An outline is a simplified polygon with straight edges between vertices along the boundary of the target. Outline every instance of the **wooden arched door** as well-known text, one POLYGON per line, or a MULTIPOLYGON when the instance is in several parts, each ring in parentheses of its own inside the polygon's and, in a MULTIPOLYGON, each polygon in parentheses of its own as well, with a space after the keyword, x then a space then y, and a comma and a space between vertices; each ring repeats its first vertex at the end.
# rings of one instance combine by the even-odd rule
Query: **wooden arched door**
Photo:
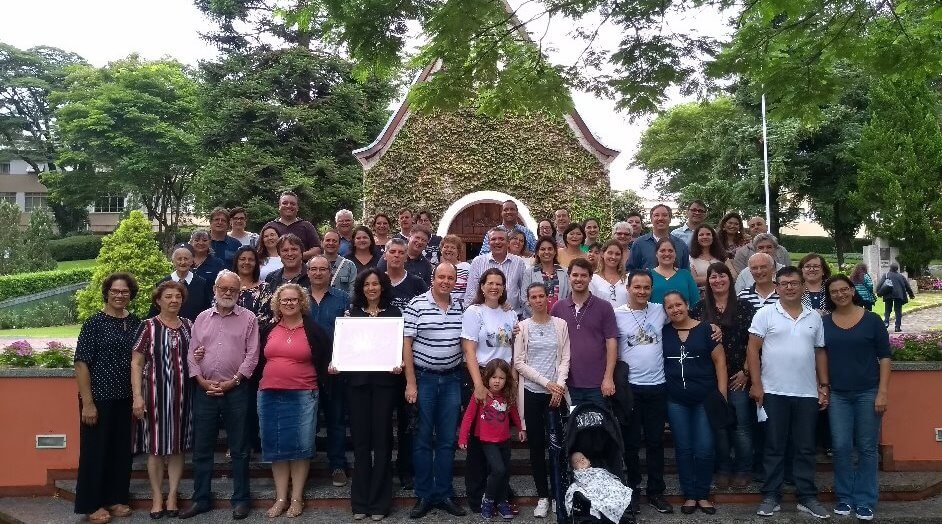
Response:
POLYGON ((464 248, 459 256, 463 260, 471 260, 479 253, 484 236, 490 229, 501 223, 502 219, 501 214, 502 204, 494 202, 481 202, 472 205, 460 212, 453 220, 449 226, 448 234, 454 234, 460 237, 464 243, 464 248))

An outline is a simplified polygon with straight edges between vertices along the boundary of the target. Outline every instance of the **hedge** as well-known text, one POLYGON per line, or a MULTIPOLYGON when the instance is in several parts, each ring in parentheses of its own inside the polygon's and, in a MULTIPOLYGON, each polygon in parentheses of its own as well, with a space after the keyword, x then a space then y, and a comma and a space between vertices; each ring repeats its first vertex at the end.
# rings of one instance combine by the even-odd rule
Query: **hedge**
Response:
POLYGON ((57 270, 9 275, 0 277, 0 301, 41 292, 72 284, 90 281, 93 271, 90 267, 85 269, 57 270))
MULTIPOLYGON (((780 242, 787 249, 791 252, 804 253, 815 252, 821 254, 832 254, 836 252, 835 244, 833 238, 826 236, 803 236, 781 235, 780 242)), ((863 247, 872 244, 872 240, 868 239, 860 239, 854 238, 851 243, 853 252, 862 253, 863 247)))
POLYGON ((78 235, 49 241, 50 254, 55 261, 65 261, 95 259, 97 257, 102 245, 102 237, 97 235, 78 235))

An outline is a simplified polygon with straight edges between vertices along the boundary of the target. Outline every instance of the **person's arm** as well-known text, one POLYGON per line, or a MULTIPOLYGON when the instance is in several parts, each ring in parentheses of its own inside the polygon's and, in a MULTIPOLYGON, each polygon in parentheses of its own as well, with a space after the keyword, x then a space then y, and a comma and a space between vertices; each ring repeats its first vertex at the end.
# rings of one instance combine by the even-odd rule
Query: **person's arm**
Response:
POLYGON ((143 390, 143 371, 145 359, 144 355, 137 351, 132 352, 130 380, 132 392, 132 412, 135 417, 142 420, 146 413, 145 404, 142 392, 143 390))
POLYGON ((95 336, 87 322, 82 327, 77 342, 75 359, 74 363, 75 375, 81 401, 81 422, 86 425, 93 426, 97 423, 98 415, 91 388, 91 376, 87 361, 94 361, 96 356, 96 349, 95 336))
POLYGON ((914 299, 915 295, 913 290, 909 282, 908 278, 904 277, 902 277, 902 281, 903 281, 905 285, 905 289, 910 299, 914 299))
POLYGON ((412 347, 413 341, 413 337, 405 336, 403 342, 403 366, 405 373, 406 379, 405 398, 408 403, 415 403, 417 399, 417 391, 416 378, 413 357, 412 347))
POLYGON ((473 303, 479 286, 478 282, 483 271, 480 266, 481 264, 474 263, 476 259, 471 261, 469 271, 465 294, 462 302, 466 308, 473 303))
POLYGON ((465 450, 467 447, 473 423, 478 414, 479 404, 475 398, 471 398, 469 403, 462 418, 459 431, 458 447, 465 450))
POLYGON ((727 370, 725 350, 722 344, 717 344, 711 352, 711 358, 713 362, 719 391, 722 396, 726 399, 728 390, 728 374, 727 370))
POLYGON ((469 339, 462 339, 461 344, 462 349, 466 366, 473 384, 474 396, 478 401, 482 401, 486 398, 487 390, 483 383, 480 372, 479 365, 476 355, 477 342, 469 339))
POLYGON ((245 335, 245 345, 246 349, 243 361, 239 368, 238 374, 241 375, 241 380, 250 379, 258 363, 259 353, 259 331, 257 319, 252 318, 245 335))
POLYGON ((828 367, 827 353, 824 347, 815 347, 815 354, 816 372, 818 384, 818 399, 820 410, 824 410, 828 406, 829 400, 830 390, 828 367))
POLYGON ((701 275, 699 271, 696 269, 696 265, 693 263, 693 259, 691 257, 689 264, 691 275, 693 276, 694 280, 697 285, 705 285, 706 281, 706 275, 704 274, 701 275))
POLYGON ((601 387, 602 396, 612 396, 615 392, 615 386, 613 374, 618 355, 618 343, 617 338, 607 338, 605 343, 606 347, 606 364, 601 387))
POLYGON ((677 256, 675 257, 678 269, 688 269, 689 271, 690 265, 689 250, 686 243, 681 239, 674 237, 675 242, 671 242, 674 245, 677 256))
POLYGON ((526 336, 529 332, 528 328, 521 322, 521 333, 514 338, 513 357, 513 366, 516 371, 526 379, 539 384, 544 387, 548 384, 549 380, 538 373, 534 368, 530 366, 526 360, 527 353, 526 348, 526 336))
POLYGON ((750 396, 760 408, 763 402, 764 392, 761 377, 761 351, 763 339, 754 334, 750 333, 747 349, 747 364, 751 381, 750 396))

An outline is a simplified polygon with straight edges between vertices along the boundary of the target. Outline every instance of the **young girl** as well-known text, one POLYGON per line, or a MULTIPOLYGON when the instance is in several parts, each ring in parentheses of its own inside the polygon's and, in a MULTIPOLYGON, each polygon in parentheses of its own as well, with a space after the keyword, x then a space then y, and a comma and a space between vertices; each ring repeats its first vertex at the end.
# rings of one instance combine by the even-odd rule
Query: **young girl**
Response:
MULTIPOLYGON (((488 363, 483 372, 483 379, 488 388, 488 394, 484 402, 480 403, 472 397, 462 421, 459 436, 459 448, 467 449, 469 436, 473 424, 475 435, 481 442, 483 452, 488 464, 489 472, 481 505, 481 515, 487 520, 494 515, 495 503, 497 511, 501 517, 508 519, 514 517, 508 501, 510 454, 511 423, 518 428, 522 427, 520 419, 515 403, 515 396, 516 389, 509 364, 500 358, 495 358, 488 363)), ((517 435, 521 442, 526 441, 526 432, 521 429, 517 435)))

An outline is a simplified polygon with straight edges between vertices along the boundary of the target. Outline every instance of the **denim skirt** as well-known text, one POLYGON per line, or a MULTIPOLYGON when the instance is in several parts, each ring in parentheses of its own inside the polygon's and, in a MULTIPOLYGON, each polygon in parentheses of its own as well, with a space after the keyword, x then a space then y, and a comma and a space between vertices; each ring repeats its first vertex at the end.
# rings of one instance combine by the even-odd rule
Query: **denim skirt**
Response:
POLYGON ((257 402, 263 461, 270 462, 309 459, 314 456, 315 448, 316 423, 318 406, 318 390, 258 390, 257 402))

